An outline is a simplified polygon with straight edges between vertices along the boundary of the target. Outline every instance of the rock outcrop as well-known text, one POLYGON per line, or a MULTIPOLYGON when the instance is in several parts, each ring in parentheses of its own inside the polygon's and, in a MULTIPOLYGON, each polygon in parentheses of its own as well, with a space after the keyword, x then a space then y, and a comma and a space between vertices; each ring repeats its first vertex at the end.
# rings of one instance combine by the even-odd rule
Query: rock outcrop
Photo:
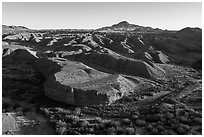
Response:
MULTIPOLYGON (((2 60, 4 64, 8 64, 23 63, 32 63, 36 60, 36 56, 32 55, 28 50, 24 49, 16 49, 16 50, 12 52, 8 55, 3 58, 2 60)), ((9 51, 11 50, 9 49, 8 49, 9 51)))
POLYGON ((39 36, 40 38, 41 34, 35 33, 31 33, 23 32, 25 33, 21 33, 13 35, 9 35, 4 38, 4 40, 19 41, 29 41, 40 42, 39 36))
POLYGON ((5 36, 13 34, 21 33, 25 32, 29 32, 33 31, 23 26, 12 26, 2 25, 2 35, 5 36))
POLYGON ((59 61, 53 60, 45 61, 45 59, 37 59, 36 65, 39 70, 47 79, 44 85, 45 93, 48 97, 61 102, 73 105, 78 105, 82 106, 87 105, 94 105, 102 103, 111 103, 121 98, 130 92, 133 92, 136 85, 131 81, 125 78, 120 75, 112 75, 95 70, 79 62, 71 61, 59 61))

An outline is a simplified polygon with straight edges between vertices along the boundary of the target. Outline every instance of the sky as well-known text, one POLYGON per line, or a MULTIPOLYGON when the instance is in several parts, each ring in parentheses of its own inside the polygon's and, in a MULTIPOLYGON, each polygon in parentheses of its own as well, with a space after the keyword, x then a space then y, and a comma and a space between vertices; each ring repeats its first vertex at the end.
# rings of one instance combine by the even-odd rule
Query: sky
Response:
POLYGON ((108 2, 104 3, 98 2, 94 3, 88 2, 75 2, 77 3, 69 2, 15 2, 2 2, 2 25, 12 25, 23 26, 27 27, 31 29, 95 29, 103 27, 112 25, 118 23, 122 21, 126 21, 133 24, 144 26, 151 26, 149 27, 171 30, 179 30, 186 27, 202 27, 202 2, 163 2, 143 2, 108 2))

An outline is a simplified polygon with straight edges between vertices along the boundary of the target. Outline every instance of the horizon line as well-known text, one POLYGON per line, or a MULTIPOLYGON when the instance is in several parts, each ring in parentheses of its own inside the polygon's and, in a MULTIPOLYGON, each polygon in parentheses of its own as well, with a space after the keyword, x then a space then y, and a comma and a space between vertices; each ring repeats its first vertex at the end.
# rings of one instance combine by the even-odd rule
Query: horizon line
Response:
MULTIPOLYGON (((10 25, 6 24, 2 24, 3 27, 3 25, 8 26, 17 26, 21 27, 19 26, 23 27, 33 30, 67 30, 65 29, 70 30, 68 29, 73 30, 94 30, 102 28, 103 28, 105 27, 93 28, 45 28, 47 27, 43 28, 34 28, 23 25, 12 25, 14 24, 10 25)), ((157 28, 166 31, 164 30, 171 31, 177 31, 181 30, 185 28, 189 28, 187 27, 192 28, 197 28, 202 29, 202 27, 194 26, 185 26, 180 29, 165 29, 157 27, 156 28, 149 26, 144 26, 140 25, 138 26, 146 27, 150 27, 154 29, 158 29, 157 28)), ((106 27, 110 27, 113 25, 109 26, 104 26, 106 27)), ((134 25, 136 25, 135 23, 134 25)))

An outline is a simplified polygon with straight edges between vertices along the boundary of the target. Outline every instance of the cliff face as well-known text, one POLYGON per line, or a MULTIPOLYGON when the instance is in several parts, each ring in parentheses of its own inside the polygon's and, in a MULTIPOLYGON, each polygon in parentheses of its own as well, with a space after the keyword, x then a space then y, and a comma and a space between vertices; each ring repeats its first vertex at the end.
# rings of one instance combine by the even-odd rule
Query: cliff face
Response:
POLYGON ((102 103, 112 103, 119 99, 123 97, 124 94, 128 94, 134 90, 135 84, 129 80, 128 80, 120 75, 114 75, 101 72, 87 66, 82 63, 77 62, 73 61, 67 61, 63 62, 58 60, 54 60, 36 59, 35 64, 36 67, 47 79, 44 85, 45 95, 51 98, 59 101, 65 103, 73 105, 94 105, 102 103))

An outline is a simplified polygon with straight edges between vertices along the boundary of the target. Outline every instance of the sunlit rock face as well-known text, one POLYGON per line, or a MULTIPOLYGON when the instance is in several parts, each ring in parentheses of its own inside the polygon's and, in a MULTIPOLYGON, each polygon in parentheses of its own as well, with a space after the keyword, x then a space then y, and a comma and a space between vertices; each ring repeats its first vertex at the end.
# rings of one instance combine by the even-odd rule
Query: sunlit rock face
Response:
POLYGON ((65 103, 73 105, 91 105, 105 103, 112 103, 121 98, 126 94, 133 92, 135 85, 132 81, 128 80, 120 75, 113 75, 101 72, 91 68, 87 66, 82 63, 73 61, 60 62, 52 61, 42 62, 38 60, 36 64, 38 67, 39 71, 43 73, 47 78, 47 79, 44 85, 45 93, 48 97, 59 101, 65 103))

